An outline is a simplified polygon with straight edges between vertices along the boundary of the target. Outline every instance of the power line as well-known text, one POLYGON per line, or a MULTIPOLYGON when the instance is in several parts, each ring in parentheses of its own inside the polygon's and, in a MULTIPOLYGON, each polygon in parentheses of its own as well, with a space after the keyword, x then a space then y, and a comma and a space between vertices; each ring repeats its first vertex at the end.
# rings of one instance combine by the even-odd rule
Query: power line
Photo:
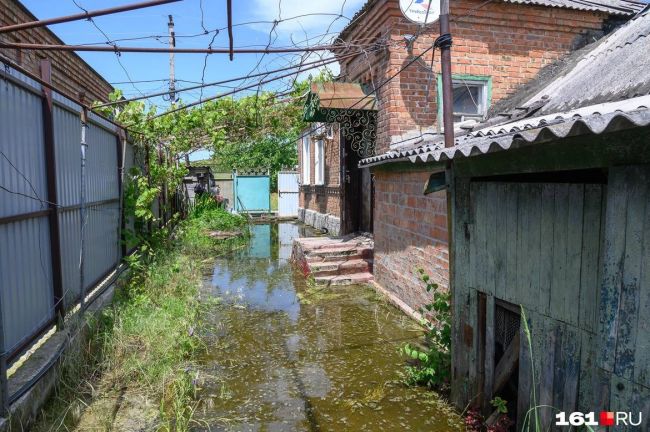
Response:
MULTIPOLYGON (((119 65, 123 71, 125 75, 130 82, 133 88, 141 94, 143 94, 135 85, 129 73, 124 65, 121 61, 119 53, 116 53, 116 59, 119 65)), ((88 20, 105 38, 107 42, 106 43, 112 46, 115 46, 115 44, 101 28, 95 22, 92 17, 89 17, 88 20)), ((83 10, 88 16, 89 12, 79 4, 78 4, 76 0, 71 0, 78 8, 83 10)))
MULTIPOLYGON (((271 74, 314 65, 322 66, 344 59, 350 58, 360 54, 358 53, 351 53, 338 58, 320 59, 315 61, 259 73, 251 75, 233 78, 225 80, 208 83, 178 89, 174 89, 176 93, 204 88, 243 80, 257 77, 266 76, 271 74)), ((169 94, 169 91, 164 91, 118 101, 105 103, 94 106, 97 108, 118 105, 134 101, 162 96, 169 94)))
MULTIPOLYGON (((229 92, 213 96, 202 101, 199 101, 171 110, 165 112, 148 118, 148 120, 152 120, 170 114, 210 101, 232 95, 241 91, 252 88, 294 75, 294 74, 303 72, 312 69, 323 66, 324 64, 312 66, 305 69, 293 72, 276 77, 233 90, 229 92)), ((337 59, 332 59, 323 63, 328 64, 338 61, 337 59)))
MULTIPOLYGON (((127 47, 115 45, 111 46, 64 45, 56 44, 38 44, 11 42, 0 42, 0 48, 31 50, 54 51, 83 51, 87 52, 144 53, 152 54, 161 53, 194 54, 229 54, 231 50, 222 48, 178 48, 156 47, 127 47)), ((320 45, 308 47, 284 48, 269 48, 265 49, 247 48, 234 48, 232 53, 243 54, 258 54, 291 53, 330 51, 335 52, 349 48, 341 44, 335 44, 333 45, 320 45)))

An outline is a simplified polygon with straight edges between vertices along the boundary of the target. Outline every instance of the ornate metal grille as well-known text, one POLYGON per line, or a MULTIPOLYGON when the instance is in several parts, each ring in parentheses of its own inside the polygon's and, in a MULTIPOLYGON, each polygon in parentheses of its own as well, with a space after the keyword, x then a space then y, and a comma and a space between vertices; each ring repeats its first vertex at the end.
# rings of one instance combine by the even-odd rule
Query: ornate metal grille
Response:
POLYGON ((306 102, 304 112, 304 119, 307 121, 320 121, 328 123, 338 123, 346 142, 350 144, 352 150, 362 158, 373 156, 375 152, 376 130, 376 111, 360 109, 351 109, 321 108, 319 95, 311 93, 306 102))

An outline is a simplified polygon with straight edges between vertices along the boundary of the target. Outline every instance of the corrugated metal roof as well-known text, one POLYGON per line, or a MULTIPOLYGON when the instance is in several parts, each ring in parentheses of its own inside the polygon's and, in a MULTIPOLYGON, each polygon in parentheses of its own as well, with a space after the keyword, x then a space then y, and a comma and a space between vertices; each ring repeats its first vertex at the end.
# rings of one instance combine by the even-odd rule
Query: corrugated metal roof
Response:
POLYGON ((319 83, 311 83, 311 92, 319 96, 319 108, 330 109, 339 109, 376 110, 376 99, 373 94, 367 95, 363 90, 360 84, 356 83, 332 82, 319 83))
MULTIPOLYGON (((650 7, 586 52, 582 51, 560 74, 550 77, 544 85, 537 84, 540 90, 523 104, 513 107, 511 111, 499 114, 476 126, 472 132, 456 138, 456 146, 444 150, 441 135, 432 133, 420 135, 400 142, 400 149, 363 160, 362 165, 372 165, 398 159, 415 161, 437 161, 507 149, 517 146, 535 143, 582 134, 598 134, 629 127, 647 126, 650 121, 650 57, 650 7)), ((519 101, 521 97, 515 93, 511 99, 519 101)))

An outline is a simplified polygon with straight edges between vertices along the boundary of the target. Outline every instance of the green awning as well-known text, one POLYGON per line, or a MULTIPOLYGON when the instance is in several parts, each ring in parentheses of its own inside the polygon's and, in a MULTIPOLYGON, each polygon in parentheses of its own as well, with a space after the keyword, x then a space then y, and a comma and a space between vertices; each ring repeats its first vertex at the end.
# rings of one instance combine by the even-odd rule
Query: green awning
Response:
POLYGON ((374 155, 376 135, 376 100, 375 96, 364 91, 361 85, 356 83, 326 82, 328 83, 312 83, 310 92, 305 103, 303 120, 311 122, 338 123, 347 144, 362 158, 374 155))

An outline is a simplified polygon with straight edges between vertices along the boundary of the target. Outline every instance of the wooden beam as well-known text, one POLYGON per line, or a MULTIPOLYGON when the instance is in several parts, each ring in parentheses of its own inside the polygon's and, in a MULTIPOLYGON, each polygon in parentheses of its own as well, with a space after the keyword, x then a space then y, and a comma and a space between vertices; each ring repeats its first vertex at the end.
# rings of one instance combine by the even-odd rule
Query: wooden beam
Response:
POLYGON ((514 370, 518 364, 519 360, 520 336, 520 332, 517 332, 515 336, 506 350, 503 356, 500 360, 495 369, 494 376, 493 394, 498 393, 508 381, 514 370))

